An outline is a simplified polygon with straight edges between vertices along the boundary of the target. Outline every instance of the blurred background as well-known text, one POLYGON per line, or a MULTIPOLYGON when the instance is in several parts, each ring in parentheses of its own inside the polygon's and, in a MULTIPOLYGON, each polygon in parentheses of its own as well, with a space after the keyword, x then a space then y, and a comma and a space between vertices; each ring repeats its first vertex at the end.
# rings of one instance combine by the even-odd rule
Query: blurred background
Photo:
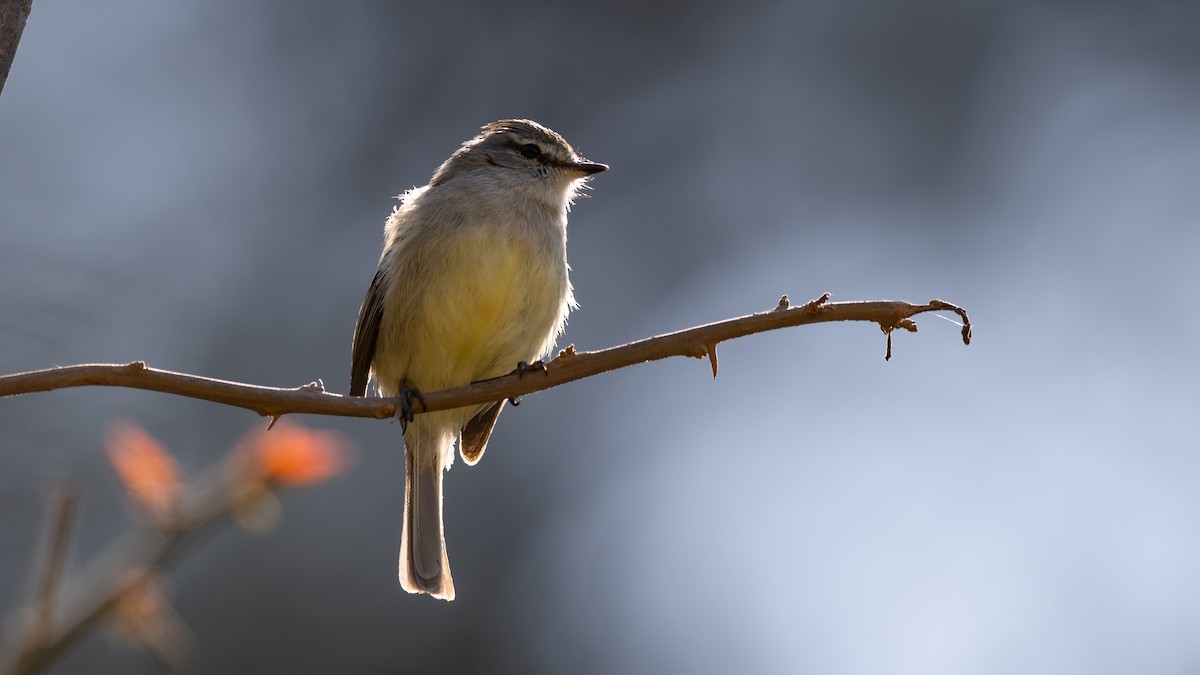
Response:
MULTIPOLYGON (((580 305, 562 341, 589 350, 772 307, 779 298, 950 300, 969 309, 977 342, 964 349, 954 324, 926 315, 919 335, 897 335, 893 361, 883 362, 884 337, 870 324, 825 325, 773 332, 722 344, 719 380, 702 361, 679 359, 627 369, 532 396, 504 415, 482 464, 447 474, 446 532, 459 599, 449 604, 402 593, 395 578, 403 488, 400 426, 384 421, 306 418, 307 425, 344 432, 358 450, 351 470, 331 482, 284 496, 281 525, 261 537, 225 527, 187 556, 173 573, 174 605, 197 639, 184 673, 1194 673, 1200 670, 1200 456, 1197 452, 1200 222, 1200 5, 1194 2, 719 2, 493 3, 36 1, 0 105, 0 372, 141 359, 157 367, 268 385, 296 386, 321 377, 331 391, 345 392, 356 311, 374 271, 393 194, 426 182, 435 167, 488 120, 529 116, 559 131, 587 157, 613 166, 572 210, 569 250, 580 305)), ((138 421, 196 473, 263 421, 251 413, 154 393, 89 388, 0 400, 0 609, 22 604, 49 484, 66 476, 83 482, 85 507, 72 548, 77 566, 134 525, 102 449, 105 430, 117 418, 138 421)), ((150 656, 92 634, 49 671, 160 673, 150 656)))

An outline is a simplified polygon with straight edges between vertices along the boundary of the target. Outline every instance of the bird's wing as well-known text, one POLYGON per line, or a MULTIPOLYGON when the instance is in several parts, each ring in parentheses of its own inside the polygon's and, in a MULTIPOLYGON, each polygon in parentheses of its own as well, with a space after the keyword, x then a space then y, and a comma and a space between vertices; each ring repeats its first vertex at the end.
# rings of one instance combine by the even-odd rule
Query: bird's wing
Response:
POLYGON ((371 284, 361 307, 353 340, 351 378, 349 394, 353 396, 365 396, 383 314, 384 300, 383 283, 384 271, 381 267, 377 272, 371 284))
POLYGON ((484 453, 486 446, 499 415, 504 406, 505 400, 491 405, 473 417, 462 430, 460 445, 460 453, 465 463, 470 466, 478 463, 484 453))

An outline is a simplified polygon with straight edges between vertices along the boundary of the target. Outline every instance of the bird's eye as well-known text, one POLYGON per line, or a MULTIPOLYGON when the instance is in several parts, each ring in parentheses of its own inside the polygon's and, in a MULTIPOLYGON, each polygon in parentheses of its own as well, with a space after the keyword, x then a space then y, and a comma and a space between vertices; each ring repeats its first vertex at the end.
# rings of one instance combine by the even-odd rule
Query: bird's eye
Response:
POLYGON ((535 144, 530 143, 520 146, 519 151, 522 156, 529 159, 535 159, 541 156, 541 149, 535 144))

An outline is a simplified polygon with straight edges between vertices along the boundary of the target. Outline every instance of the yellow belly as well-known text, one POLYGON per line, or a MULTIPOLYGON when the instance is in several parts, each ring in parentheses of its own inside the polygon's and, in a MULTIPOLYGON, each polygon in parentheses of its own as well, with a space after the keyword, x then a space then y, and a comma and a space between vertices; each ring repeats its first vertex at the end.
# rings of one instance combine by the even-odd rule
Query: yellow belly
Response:
POLYGON ((409 357, 405 375, 410 385, 429 391, 463 384, 508 373, 521 361, 534 361, 557 329, 566 294, 565 273, 561 262, 538 258, 546 255, 521 242, 496 238, 484 230, 463 235, 453 246, 454 250, 440 269, 431 270, 431 282, 422 289, 419 310, 411 315, 403 332, 409 357))

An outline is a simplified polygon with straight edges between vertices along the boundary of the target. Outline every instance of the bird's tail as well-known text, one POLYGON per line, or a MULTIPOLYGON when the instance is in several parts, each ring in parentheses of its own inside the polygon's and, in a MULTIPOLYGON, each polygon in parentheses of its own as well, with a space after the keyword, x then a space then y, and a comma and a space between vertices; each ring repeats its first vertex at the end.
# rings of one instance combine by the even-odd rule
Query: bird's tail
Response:
POLYGON ((406 470, 404 511, 399 566, 399 580, 404 590, 413 593, 427 593, 435 597, 449 601, 454 599, 455 593, 445 546, 442 513, 442 471, 443 440, 439 434, 425 433, 424 425, 410 424, 406 436, 406 470))

